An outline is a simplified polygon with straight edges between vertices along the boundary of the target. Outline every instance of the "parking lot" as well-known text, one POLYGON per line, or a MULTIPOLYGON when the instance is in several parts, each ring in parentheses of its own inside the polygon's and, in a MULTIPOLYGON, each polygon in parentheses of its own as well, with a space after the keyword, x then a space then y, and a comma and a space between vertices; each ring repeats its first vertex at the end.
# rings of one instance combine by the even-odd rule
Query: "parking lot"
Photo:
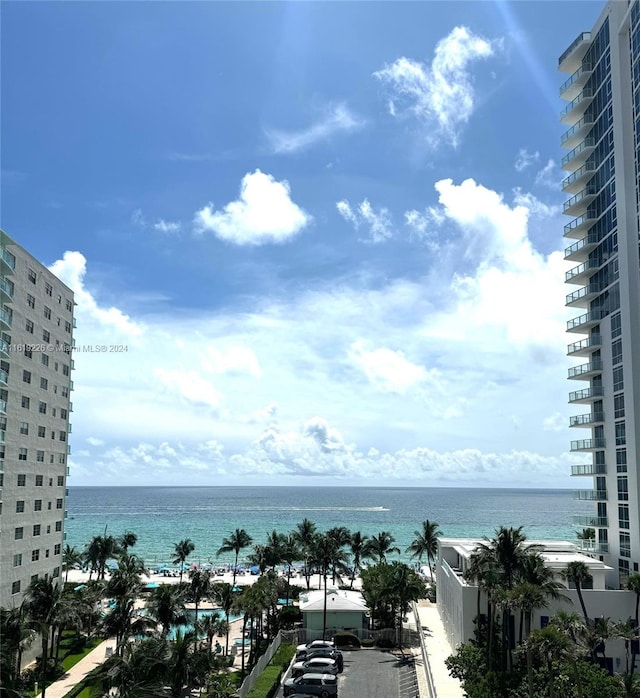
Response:
MULTIPOLYGON (((416 680, 415 669, 413 661, 403 661, 390 652, 373 649, 352 650, 343 650, 344 656, 344 670, 338 679, 338 698, 415 698, 419 696, 416 680)), ((284 696, 281 688, 277 695, 280 698, 284 696)))

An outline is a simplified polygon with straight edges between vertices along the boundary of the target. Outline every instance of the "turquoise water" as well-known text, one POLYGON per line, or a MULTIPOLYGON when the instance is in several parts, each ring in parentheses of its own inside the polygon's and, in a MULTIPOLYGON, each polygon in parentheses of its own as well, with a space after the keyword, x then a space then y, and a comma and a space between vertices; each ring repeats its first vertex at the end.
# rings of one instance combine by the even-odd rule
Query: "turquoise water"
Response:
MULTIPOLYGON (((287 533, 306 517, 314 522, 320 531, 339 525, 371 536, 385 529, 395 536, 397 545, 403 552, 414 538, 414 532, 426 518, 438 522, 444 537, 491 537, 498 526, 523 526, 528 539, 574 540, 576 531, 571 523, 573 515, 590 513, 588 505, 573 499, 570 490, 535 490, 444 488, 248 487, 71 487, 67 501, 68 517, 65 523, 66 543, 82 549, 92 536, 104 534, 105 525, 113 536, 130 530, 138 535, 138 544, 131 550, 142 557, 149 566, 170 563, 175 543, 189 537, 196 546, 187 563, 233 562, 233 554, 215 557, 223 539, 237 528, 245 528, 257 543, 263 543, 272 530, 287 533)), ((409 562, 409 556, 403 553, 397 557, 409 562)))

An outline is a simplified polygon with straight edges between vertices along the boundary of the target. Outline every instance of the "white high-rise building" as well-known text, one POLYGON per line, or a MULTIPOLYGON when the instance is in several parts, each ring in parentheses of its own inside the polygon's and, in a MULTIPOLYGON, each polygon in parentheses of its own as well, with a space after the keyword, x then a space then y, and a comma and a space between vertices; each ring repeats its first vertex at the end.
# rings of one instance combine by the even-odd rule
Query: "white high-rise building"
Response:
POLYGON ((73 292, 45 267, 0 230, 0 607, 20 606, 25 591, 33 579, 40 576, 61 577, 66 491, 70 403, 74 310, 73 292))
POLYGON ((564 212, 572 218, 563 231, 570 244, 564 257, 576 265, 566 273, 566 282, 574 287, 565 302, 576 313, 566 329, 574 335, 567 354, 580 361, 569 369, 569 379, 576 385, 568 400, 576 409, 569 426, 576 428, 576 440, 571 442, 571 452, 585 454, 583 464, 572 466, 572 475, 593 477, 593 487, 576 491, 576 498, 590 502, 592 510, 574 521, 577 526, 595 528, 595 540, 583 542, 583 548, 612 567, 606 585, 617 589, 640 565, 640 240, 639 228, 640 208, 639 182, 640 162, 640 0, 609 0, 592 30, 579 35, 559 59, 559 69, 570 75, 559 91, 567 103, 560 118, 567 128, 560 140, 567 151, 561 165, 567 172, 562 189, 571 197, 564 203, 564 212))

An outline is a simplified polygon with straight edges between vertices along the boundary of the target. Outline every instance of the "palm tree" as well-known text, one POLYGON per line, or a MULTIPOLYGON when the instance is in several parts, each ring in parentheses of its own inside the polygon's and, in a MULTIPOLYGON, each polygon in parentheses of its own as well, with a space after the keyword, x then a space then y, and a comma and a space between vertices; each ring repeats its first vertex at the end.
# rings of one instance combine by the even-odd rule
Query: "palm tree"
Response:
POLYGON ((402 647, 401 636, 403 620, 404 616, 410 608, 410 603, 424 597, 426 591, 424 583, 416 573, 405 564, 397 561, 393 561, 390 566, 390 574, 385 592, 391 600, 391 604, 397 617, 396 634, 397 632, 397 644, 402 647))
POLYGON ((91 566, 90 578, 91 572, 96 571, 98 579, 104 579, 108 560, 113 558, 119 553, 120 549, 117 540, 113 536, 107 535, 105 527, 105 534, 101 536, 94 536, 88 545, 85 551, 85 556, 91 566))
POLYGON ((174 545, 174 553, 173 564, 180 564, 180 573, 179 584, 182 585, 182 581, 184 566, 184 564, 187 558, 194 550, 195 546, 190 539, 184 539, 174 545))
POLYGON ((411 557, 417 557, 421 562, 423 555, 426 555, 431 575, 431 581, 435 580, 433 564, 438 554, 438 538, 441 534, 438 523, 426 519, 422 524, 422 530, 418 530, 414 531, 415 538, 407 548, 406 552, 412 551, 411 557))
POLYGON ((200 620, 196 622, 196 627, 199 632, 207 636, 209 654, 212 654, 213 639, 220 631, 222 626, 220 613, 218 611, 214 611, 203 616, 200 620))
POLYGON ((304 573, 307 589, 310 589, 311 571, 312 567, 311 558, 316 532, 316 525, 305 517, 301 523, 297 524, 296 528, 292 534, 299 543, 305 564, 304 569, 304 573))
POLYGON ((573 648, 568 637, 550 624, 543 629, 533 631, 529 637, 527 643, 533 653, 537 654, 544 662, 547 670, 548 692, 547 694, 549 698, 555 698, 554 685, 555 671, 553 665, 554 659, 564 656, 572 652, 573 648))
POLYGON ((396 546, 394 546, 395 540, 394 536, 390 532, 382 531, 378 535, 374 535, 367 541, 366 552, 366 556, 370 557, 379 562, 386 562, 386 555, 393 553, 399 553, 402 551, 396 546))
POLYGON ((286 573, 286 602, 288 606, 290 591, 290 580, 294 562, 300 559, 300 549, 297 541, 293 534, 288 534, 283 540, 281 550, 281 557, 283 562, 287 564, 286 573))
MULTIPOLYGON (((265 573, 270 563, 270 552, 265 544, 254 544, 252 548, 252 552, 247 555, 248 562, 253 566, 257 566, 261 575, 265 573)), ((235 581, 235 570, 234 572, 234 583, 235 581)))
POLYGON ((317 534, 315 540, 313 558, 314 563, 318 565, 323 581, 324 596, 323 613, 323 630, 322 639, 325 639, 326 631, 327 599, 327 577, 329 570, 334 563, 338 554, 339 549, 335 540, 326 534, 317 534))
POLYGON ((113 572, 107 584, 106 589, 107 594, 115 600, 115 605, 111 612, 104 618, 104 625, 108 634, 116 636, 116 652, 121 655, 125 643, 132 632, 132 625, 134 621, 135 605, 135 600, 142 588, 141 575, 144 570, 144 565, 141 559, 134 555, 123 553, 119 561, 117 570, 113 572))
POLYGON ((184 591, 178 586, 165 584, 153 589, 150 595, 147 607, 149 613, 162 627, 162 635, 165 639, 173 625, 186 623, 186 615, 184 603, 184 591))
POLYGON ((23 650, 30 646, 36 634, 28 628, 24 604, 14 608, 0 608, 0 639, 0 673, 3 685, 8 691, 17 689, 19 685, 23 650))
POLYGON ((635 610, 634 617, 636 637, 631 645, 632 653, 631 666, 629 674, 634 675, 636 662, 638 651, 638 633, 640 618, 639 620, 640 600, 640 573, 634 573, 627 578, 627 588, 635 593, 636 597, 635 604, 635 610))
POLYGON ((41 668, 42 698, 45 698, 49 643, 50 636, 56 622, 56 615, 59 609, 61 597, 61 587, 54 583, 54 579, 42 577, 34 580, 29 586, 25 595, 25 607, 28 617, 36 626, 41 637, 42 647, 41 668))
POLYGON ((279 533, 275 530, 267 535, 267 539, 265 545, 265 554, 268 565, 274 571, 275 567, 283 561, 282 554, 282 550, 285 538, 284 534, 279 533))
POLYGON ((561 572, 562 577, 567 581, 574 584, 585 620, 585 625, 589 628, 589 619, 582 594, 582 588, 585 583, 589 584, 594 580, 586 564, 580 561, 572 561, 567 564, 566 569, 561 572))
POLYGON ((170 687, 170 695, 174 698, 180 698, 183 694, 183 690, 190 696, 193 689, 204 684, 211 667, 210 655, 206 650, 196 648, 197 637, 195 633, 191 631, 184 633, 178 631, 175 638, 169 645, 169 650, 166 667, 166 680, 170 687))
POLYGON ((342 573, 348 572, 347 565, 347 554, 343 549, 351 543, 351 532, 344 526, 330 528, 327 532, 326 535, 333 539, 336 545, 337 550, 340 554, 334 559, 332 566, 332 580, 335 585, 337 577, 342 573))
POLYGON ((223 539, 222 546, 217 550, 216 557, 223 553, 234 552, 235 556, 233 575, 233 586, 235 586, 238 563, 238 559, 240 551, 251 545, 253 541, 250 535, 243 529, 236 528, 234 532, 229 537, 223 539))
POLYGON ((63 550, 62 556, 63 568, 65 571, 65 584, 68 580, 68 576, 69 570, 74 568, 82 562, 83 558, 83 554, 74 547, 67 544, 63 550))
POLYGON ((136 545, 138 539, 136 534, 130 531, 125 531, 118 539, 118 543, 123 552, 126 553, 128 552, 128 548, 132 547, 136 545))
POLYGON ((226 627, 226 642, 225 655, 228 655, 229 645, 229 617, 236 598, 233 589, 235 588, 230 584, 225 582, 213 584, 211 592, 212 597, 225 613, 226 627))
POLYGON ((198 620, 198 613, 200 601, 210 593, 211 587, 211 577, 209 572, 197 569, 189 570, 190 585, 189 583, 189 597, 193 600, 195 607, 195 617, 194 624, 197 624, 198 620))
POLYGON ((368 536, 364 535, 359 531, 357 531, 352 534, 349 544, 349 550, 352 556, 352 560, 351 562, 352 568, 350 580, 350 588, 353 588, 355 577, 360 571, 362 567, 362 561, 366 556, 365 554, 368 540, 368 536))

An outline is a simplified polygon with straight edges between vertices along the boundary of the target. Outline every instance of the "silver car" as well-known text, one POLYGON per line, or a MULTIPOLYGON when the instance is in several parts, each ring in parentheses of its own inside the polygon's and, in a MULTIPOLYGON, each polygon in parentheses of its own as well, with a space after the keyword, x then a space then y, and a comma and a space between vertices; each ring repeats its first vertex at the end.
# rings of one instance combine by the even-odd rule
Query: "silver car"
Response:
POLYGON ((295 663, 292 667, 292 677, 295 678, 305 673, 328 673, 336 675, 339 673, 339 668, 337 662, 333 659, 329 657, 317 657, 295 663))
POLYGON ((328 698, 337 696, 338 692, 337 687, 337 676, 330 674, 308 673, 300 676, 294 679, 286 679, 283 685, 283 691, 285 698, 287 698, 297 693, 308 694, 322 698, 328 698))

